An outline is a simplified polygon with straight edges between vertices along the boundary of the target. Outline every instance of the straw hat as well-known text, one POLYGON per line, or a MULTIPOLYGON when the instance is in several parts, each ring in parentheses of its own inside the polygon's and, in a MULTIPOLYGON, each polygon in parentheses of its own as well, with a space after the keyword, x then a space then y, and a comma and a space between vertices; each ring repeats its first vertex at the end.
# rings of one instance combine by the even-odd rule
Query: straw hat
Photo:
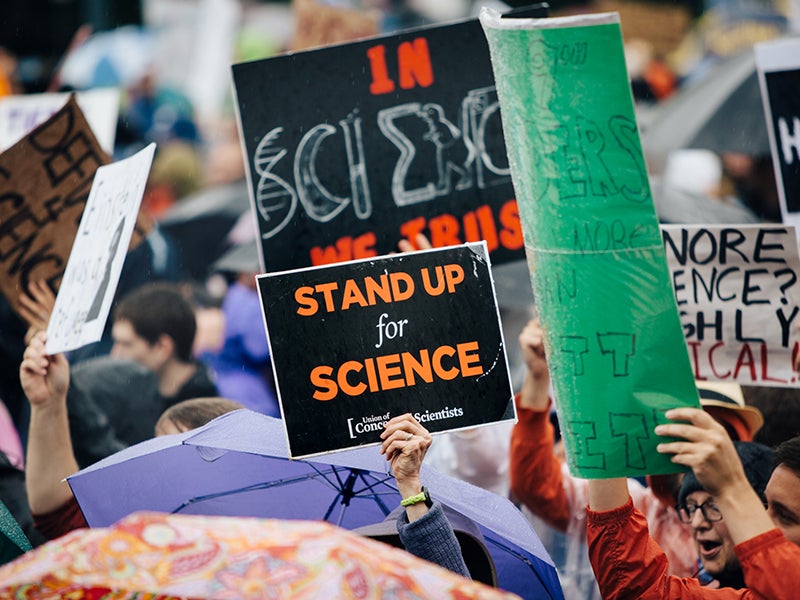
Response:
POLYGON ((715 406, 728 409, 734 412, 745 422, 752 436, 762 427, 764 421, 761 412, 756 408, 745 404, 743 393, 740 385, 733 383, 702 381, 704 382, 696 382, 702 407, 715 406))

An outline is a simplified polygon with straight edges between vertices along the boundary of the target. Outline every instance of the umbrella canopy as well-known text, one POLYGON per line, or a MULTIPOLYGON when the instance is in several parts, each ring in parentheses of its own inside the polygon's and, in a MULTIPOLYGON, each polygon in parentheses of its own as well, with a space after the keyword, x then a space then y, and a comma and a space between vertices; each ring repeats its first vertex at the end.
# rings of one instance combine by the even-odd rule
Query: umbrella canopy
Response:
POLYGON ((768 135, 753 52, 749 50, 717 64, 707 75, 688 84, 675 95, 644 115, 641 121, 642 145, 650 167, 656 170, 671 151, 683 148, 701 148, 720 152, 731 151, 757 156, 768 155, 770 151, 768 135))
MULTIPOLYGON (((67 479, 90 526, 106 526, 137 510, 153 510, 169 513, 246 516, 288 519, 319 519, 353 529, 382 521, 401 500, 387 462, 374 446, 315 457, 311 460, 289 460, 282 421, 244 409, 224 415, 197 430, 150 440, 123 450, 67 479)), ((421 478, 433 496, 443 504, 477 523, 495 564, 499 586, 528 598, 562 598, 552 561, 527 520, 508 499, 449 477, 423 464, 421 478)))
POLYGON ((60 70, 60 81, 77 89, 112 86, 126 86, 132 84, 145 75, 153 65, 156 57, 155 50, 155 40, 151 33, 144 29, 134 26, 125 26, 113 30, 95 33, 66 56, 60 70))
POLYGON ((159 597, 254 599, 380 598, 384 597, 512 599, 516 596, 464 578, 392 547, 323 522, 293 521, 136 513, 110 528, 81 529, 32 551, 0 569, 0 597, 138 598, 159 597))

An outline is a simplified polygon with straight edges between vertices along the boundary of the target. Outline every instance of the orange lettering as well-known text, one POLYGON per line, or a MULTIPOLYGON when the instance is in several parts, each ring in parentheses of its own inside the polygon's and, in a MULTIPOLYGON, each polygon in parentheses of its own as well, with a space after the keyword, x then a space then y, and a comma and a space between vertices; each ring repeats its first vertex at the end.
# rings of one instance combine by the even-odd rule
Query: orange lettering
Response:
POLYGON ((316 314, 318 308, 318 304, 311 294, 315 293, 313 288, 309 286, 302 286, 295 291, 295 300, 301 306, 297 309, 297 313, 301 316, 310 316, 316 314))
POLYGON ((335 382, 328 378, 333 372, 333 367, 322 365, 312 369, 310 376, 311 383, 318 389, 314 392, 312 396, 315 400, 322 401, 328 401, 333 399, 338 393, 337 387, 335 382))
POLYGON ((339 387, 342 391, 350 396, 357 396, 363 393, 366 389, 366 384, 362 382, 352 385, 351 385, 346 376, 351 372, 360 372, 362 368, 361 363, 354 361, 347 361, 341 365, 337 378, 337 380, 339 387))
POLYGON ((399 81, 401 89, 410 89, 417 85, 424 87, 428 87, 434 83, 434 76, 426 38, 418 38, 410 42, 402 42, 398 48, 398 59, 399 81))
POLYGON ((357 304, 362 307, 367 306, 368 304, 357 284, 352 279, 348 279, 345 283, 345 287, 343 296, 341 309, 345 310, 349 309, 351 304, 357 304))
POLYGON ((523 236, 520 218, 516 200, 513 199, 506 202, 501 208, 499 218, 500 222, 504 228, 499 235, 500 242, 504 248, 511 250, 517 250, 523 248, 523 236))
POLYGON ((395 86, 393 81, 389 78, 385 55, 386 48, 383 44, 369 48, 367 51, 367 56, 370 62, 372 81, 370 84, 370 93, 374 95, 386 94, 394 90, 395 86))
POLYGON ((435 350, 433 356, 433 370, 440 379, 447 380, 453 380, 458 374, 458 369, 454 367, 449 369, 445 369, 442 364, 442 359, 444 355, 448 356, 452 356, 456 353, 455 349, 447 345, 443 345, 435 350))
POLYGON ((478 341, 457 344, 458 354, 462 377, 478 376, 484 373, 480 362, 480 358, 477 353, 478 349, 478 341))
POLYGON ((391 354, 377 357, 376 360, 382 390, 395 389, 400 388, 404 386, 404 380, 402 376, 402 371, 399 365, 400 361, 400 354, 391 354))

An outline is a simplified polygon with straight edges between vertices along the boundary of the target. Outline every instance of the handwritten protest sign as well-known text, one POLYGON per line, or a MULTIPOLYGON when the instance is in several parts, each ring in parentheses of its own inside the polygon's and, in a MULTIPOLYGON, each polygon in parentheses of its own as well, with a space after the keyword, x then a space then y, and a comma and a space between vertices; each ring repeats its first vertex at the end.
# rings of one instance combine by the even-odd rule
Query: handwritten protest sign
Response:
MULTIPOLYGON (((71 94, 65 93, 12 95, 0 98, 0 150, 5 150, 64 106, 71 94)), ((113 154, 119 108, 120 91, 116 88, 100 88, 76 93, 77 102, 102 149, 109 155, 113 154)))
POLYGON ((136 221, 155 150, 155 143, 150 145, 131 157, 97 169, 95 177, 69 258, 48 327, 47 352, 51 354, 72 350, 101 339, 136 221))
POLYGON ((17 308, 19 292, 27 290, 30 280, 46 280, 54 290, 58 288, 77 229, 96 169, 109 161, 97 142, 76 101, 72 97, 63 108, 17 143, 0 155, 0 289, 13 307, 17 308))
POLYGON ((436 247, 486 239, 494 264, 523 259, 522 234, 504 145, 499 110, 485 40, 476 19, 450 25, 409 30, 404 33, 234 65, 233 76, 251 196, 262 240, 262 256, 267 272, 374 256, 396 250, 398 241, 424 232, 436 247))
POLYGON ((800 226, 800 104, 797 99, 800 85, 800 41, 795 37, 757 44, 754 48, 759 79, 779 197, 783 222, 795 226, 800 226))
POLYGON ((662 234, 695 379, 702 380, 736 381, 742 384, 776 386, 799 386, 793 366, 800 342, 798 327, 800 320, 800 286, 798 280, 800 265, 795 229, 791 226, 662 226, 662 234))
POLYGON ((670 280, 638 136, 617 14, 548 19, 499 19, 496 12, 484 9, 480 16, 489 44, 502 112, 504 129, 538 310, 545 332, 545 346, 571 473, 588 478, 673 472, 677 467, 655 451, 654 425, 664 421, 663 411, 678 406, 700 406, 670 280))
POLYGON ((514 418, 512 392, 485 242, 461 246, 343 263, 258 276, 258 281, 283 419, 286 427, 291 456, 301 457, 378 442, 386 420, 410 411, 431 433, 476 426, 514 418))

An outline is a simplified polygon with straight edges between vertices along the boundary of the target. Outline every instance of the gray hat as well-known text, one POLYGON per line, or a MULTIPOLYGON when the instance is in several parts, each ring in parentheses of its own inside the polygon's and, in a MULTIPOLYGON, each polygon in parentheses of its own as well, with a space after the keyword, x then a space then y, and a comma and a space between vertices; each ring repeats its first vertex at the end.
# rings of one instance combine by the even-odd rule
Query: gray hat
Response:
MULTIPOLYGON (((744 442, 736 441, 734 444, 745 471, 749 483, 763 501, 765 488, 774 468, 773 452, 771 448, 764 445, 752 442, 744 442)), ((691 470, 684 475, 678 497, 678 506, 684 506, 687 496, 696 491, 704 491, 704 489, 691 470)))

